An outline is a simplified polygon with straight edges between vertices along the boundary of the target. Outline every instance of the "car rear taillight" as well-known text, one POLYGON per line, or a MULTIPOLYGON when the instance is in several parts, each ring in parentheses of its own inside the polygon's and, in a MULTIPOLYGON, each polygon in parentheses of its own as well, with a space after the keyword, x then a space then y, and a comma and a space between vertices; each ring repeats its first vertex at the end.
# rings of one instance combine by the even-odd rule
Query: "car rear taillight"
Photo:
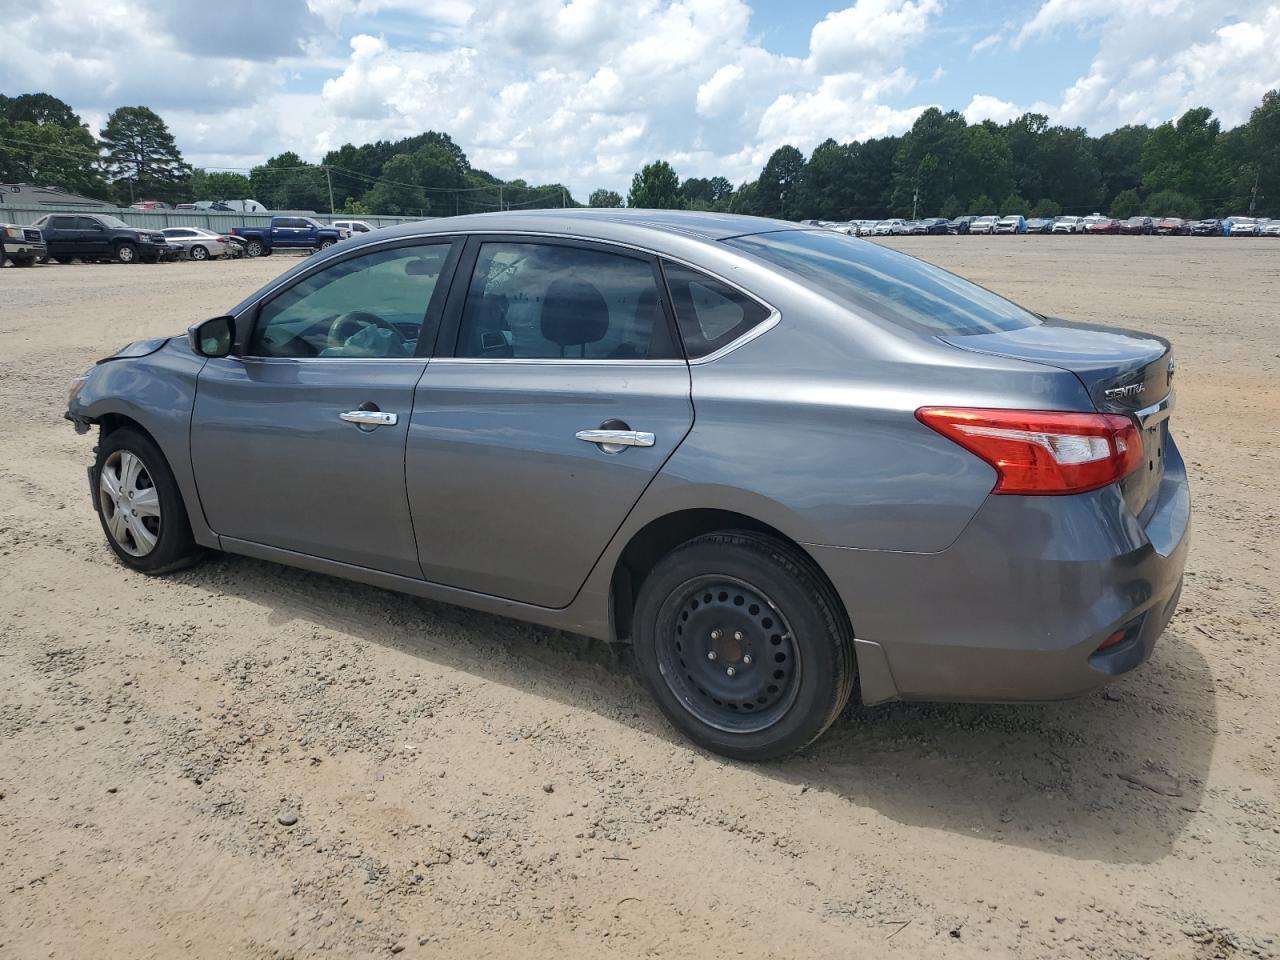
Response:
POLYGON ((1125 416, 1107 414, 991 409, 923 407, 916 411, 918 420, 987 462, 998 472, 993 494, 1060 495, 1092 491, 1122 479, 1143 463, 1141 437, 1134 422, 1125 416))

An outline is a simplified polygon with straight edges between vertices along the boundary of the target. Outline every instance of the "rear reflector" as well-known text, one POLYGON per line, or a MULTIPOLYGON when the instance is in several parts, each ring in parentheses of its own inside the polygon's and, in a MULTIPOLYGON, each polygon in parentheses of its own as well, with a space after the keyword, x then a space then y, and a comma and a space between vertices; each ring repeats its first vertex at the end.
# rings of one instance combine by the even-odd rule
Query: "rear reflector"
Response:
POLYGON ((1122 629, 1117 631, 1112 634, 1099 646, 1095 652, 1101 652, 1117 645, 1123 641, 1128 634, 1127 630, 1122 629))
POLYGON ((993 494, 1060 495, 1090 491, 1114 483, 1140 466, 1143 460, 1141 437, 1133 421, 1123 416, 1106 414, 990 409, 925 407, 915 411, 918 420, 992 465, 998 475, 993 494))

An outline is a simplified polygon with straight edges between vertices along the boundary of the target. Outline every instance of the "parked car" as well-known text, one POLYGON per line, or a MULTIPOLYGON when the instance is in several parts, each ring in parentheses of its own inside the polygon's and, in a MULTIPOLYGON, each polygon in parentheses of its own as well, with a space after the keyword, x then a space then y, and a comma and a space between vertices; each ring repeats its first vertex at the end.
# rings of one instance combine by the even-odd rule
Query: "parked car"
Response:
POLYGON ((308 217, 273 217, 268 227, 232 227, 231 235, 244 238, 246 253, 249 257, 268 255, 278 249, 324 250, 344 238, 339 230, 333 227, 327 227, 308 217))
POLYGON ((953 219, 948 223, 947 233, 954 235, 963 235, 970 233, 970 226, 976 218, 972 216, 961 216, 953 219))
POLYGON ((1269 221, 1261 228, 1260 235, 1268 237, 1280 237, 1280 219, 1274 219, 1269 221))
POLYGON ((34 225, 40 229, 44 237, 50 257, 60 263, 68 263, 75 259, 86 261, 114 260, 127 265, 140 261, 155 263, 168 253, 167 242, 162 232, 130 226, 115 216, 105 214, 69 213, 52 213, 39 218, 34 225))
POLYGON ((28 267, 47 258, 47 249, 40 228, 0 222, 0 267, 7 261, 19 267, 28 267))
POLYGON ((880 221, 874 228, 874 235, 878 236, 891 235, 903 235, 906 231, 906 222, 901 219, 889 219, 880 221))
POLYGON ((995 216, 979 216, 970 223, 969 233, 974 234, 990 234, 994 233, 996 224, 998 223, 1000 218, 995 216))
POLYGON ((1025 234, 1027 231, 1027 223, 1025 219, 1022 215, 1011 215, 1002 218, 995 223, 992 233, 998 234, 1025 234))
POLYGON ((907 235, 925 235, 927 232, 927 228, 924 222, 919 220, 910 220, 905 223, 904 233, 907 235))
POLYGON ((1057 218, 1054 222, 1051 232, 1057 234, 1058 233, 1071 234, 1082 234, 1086 232, 1086 227, 1085 218, 1077 216, 1063 216, 1057 218))
POLYGON ((1191 226, 1189 222, 1183 219, 1175 217, 1166 217, 1159 220, 1155 226, 1155 232, 1159 235, 1189 235, 1191 231, 1191 226))
POLYGON ((631 645, 641 678, 675 726, 702 746, 742 760, 771 758, 810 744, 839 714, 855 688, 864 704, 896 699, 1033 700, 1079 695, 1141 665, 1178 606, 1190 508, 1185 466, 1169 431, 1171 347, 1160 337, 1042 318, 952 274, 879 245, 782 221, 677 211, 613 211, 609 218, 559 210, 458 217, 389 227, 302 262, 221 316, 192 325, 188 335, 137 342, 74 382, 66 415, 80 431, 99 428, 89 485, 108 545, 123 565, 149 575, 177 569, 211 548, 267 559, 631 645))
POLYGON ((227 242, 224 236, 204 228, 192 227, 169 227, 162 231, 169 242, 180 247, 187 259, 202 261, 223 256, 226 252, 227 242))
POLYGON ((1151 217, 1141 216, 1133 216, 1119 223, 1119 232, 1123 234, 1138 235, 1149 235, 1154 233, 1154 222, 1151 217))
POLYGON ((1115 235, 1120 233, 1120 221, 1114 219, 1102 217, 1095 218, 1091 217, 1087 219, 1087 232, 1091 235, 1115 235))
POLYGON ((923 232, 928 235, 946 235, 948 232, 949 221, 945 218, 928 218, 920 222, 924 228, 923 232))
POLYGON ((1246 217, 1230 217, 1229 236, 1258 236, 1260 233, 1260 227, 1258 223, 1254 218, 1246 217))
POLYGON ((134 209, 142 211, 161 211, 171 209, 171 204, 164 201, 156 200, 145 200, 135 202, 130 205, 130 209, 134 209))
POLYGON ((1031 218, 1025 222, 1025 233, 1045 234, 1053 233, 1054 222, 1053 218, 1031 218))
POLYGON ((1222 236, 1226 235, 1226 230, 1223 221, 1213 218, 1199 220, 1191 226, 1191 234, 1195 236, 1222 236))

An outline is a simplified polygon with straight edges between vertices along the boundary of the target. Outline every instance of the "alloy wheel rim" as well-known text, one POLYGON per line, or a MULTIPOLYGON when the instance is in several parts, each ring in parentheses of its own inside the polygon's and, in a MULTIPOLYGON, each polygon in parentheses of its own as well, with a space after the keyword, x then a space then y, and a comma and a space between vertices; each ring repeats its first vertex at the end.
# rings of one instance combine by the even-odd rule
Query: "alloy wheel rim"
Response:
POLYGON ((137 455, 127 450, 118 450, 109 455, 102 467, 99 477, 99 502, 103 518, 109 534, 119 548, 134 557, 144 557, 156 548, 161 530, 161 509, 158 491, 146 466, 137 455))
POLYGON ((664 680, 681 705, 701 722, 721 731, 742 734, 758 732, 777 724, 794 705, 800 687, 801 661, 793 631, 784 613, 764 591, 742 580, 720 575, 707 575, 688 580, 669 595, 659 614, 658 665, 664 680))
POLYGON ((191 254, 192 258, 198 261, 206 260, 207 252, 203 247, 198 246, 192 249, 191 254))

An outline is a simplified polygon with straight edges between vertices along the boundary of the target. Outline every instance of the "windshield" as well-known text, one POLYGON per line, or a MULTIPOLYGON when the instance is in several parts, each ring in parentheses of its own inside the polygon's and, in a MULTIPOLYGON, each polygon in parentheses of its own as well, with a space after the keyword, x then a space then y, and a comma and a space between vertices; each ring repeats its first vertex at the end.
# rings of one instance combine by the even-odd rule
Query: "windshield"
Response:
POLYGON ((789 230, 733 238, 723 242, 778 266, 845 306, 933 335, 974 334, 1021 328, 1040 324, 1037 316, 985 289, 937 267, 876 244, 828 232, 789 230))

